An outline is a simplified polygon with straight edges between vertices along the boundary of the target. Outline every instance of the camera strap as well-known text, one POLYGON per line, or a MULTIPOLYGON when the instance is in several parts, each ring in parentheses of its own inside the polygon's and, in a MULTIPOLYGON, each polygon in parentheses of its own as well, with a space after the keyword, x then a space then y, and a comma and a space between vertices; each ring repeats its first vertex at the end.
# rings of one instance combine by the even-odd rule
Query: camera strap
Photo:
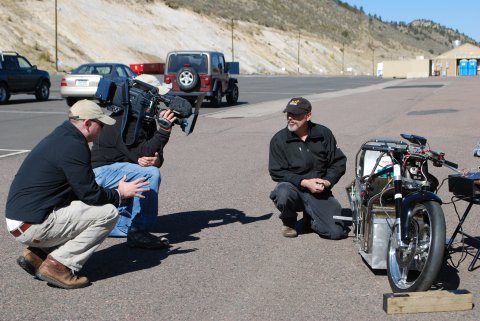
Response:
POLYGON ((129 83, 128 78, 120 81, 116 82, 116 88, 113 100, 113 106, 120 106, 123 111, 122 123, 120 129, 121 138, 127 145, 131 145, 135 143, 136 137, 138 137, 138 133, 134 135, 133 140, 129 143, 126 142, 126 138, 128 122, 129 117, 131 113, 131 107, 129 101, 129 83))
POLYGON ((147 109, 150 110, 151 104, 151 98, 149 94, 143 90, 134 87, 130 87, 127 94, 128 96, 128 103, 125 109, 125 112, 122 119, 122 126, 121 133, 122 139, 127 146, 131 146, 137 143, 138 138, 142 129, 143 122, 145 122, 147 117, 147 109), (128 131, 130 130, 129 122, 135 121, 134 131, 133 129, 133 135, 129 135, 128 131))

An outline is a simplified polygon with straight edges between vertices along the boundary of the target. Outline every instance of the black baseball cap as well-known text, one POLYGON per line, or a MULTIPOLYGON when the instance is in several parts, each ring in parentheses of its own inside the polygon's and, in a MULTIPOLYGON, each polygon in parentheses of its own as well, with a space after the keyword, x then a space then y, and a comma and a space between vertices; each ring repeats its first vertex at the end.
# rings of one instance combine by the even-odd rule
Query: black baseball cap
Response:
POLYGON ((306 99, 302 97, 295 97, 290 100, 287 105, 283 111, 285 113, 290 113, 299 115, 300 114, 305 114, 311 112, 311 103, 306 99))

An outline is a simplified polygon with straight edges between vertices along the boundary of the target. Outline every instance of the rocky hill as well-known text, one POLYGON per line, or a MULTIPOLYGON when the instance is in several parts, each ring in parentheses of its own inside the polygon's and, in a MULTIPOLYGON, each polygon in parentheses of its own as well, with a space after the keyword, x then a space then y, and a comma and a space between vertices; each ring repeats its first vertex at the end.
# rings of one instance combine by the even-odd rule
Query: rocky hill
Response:
POLYGON ((69 70, 84 62, 116 61, 126 64, 144 62, 163 62, 169 50, 198 49, 223 51, 228 59, 240 62, 241 73, 250 74, 371 74, 377 62, 391 59, 414 58, 418 56, 433 57, 450 49, 455 39, 479 45, 463 34, 430 21, 415 21, 408 24, 401 22, 383 22, 380 17, 365 15, 362 8, 352 7, 340 0, 267 0, 263 1, 245 0, 164 0, 92 0, 86 1, 64 0, 3 0, 0 6, 2 25, 0 32, 0 49, 19 51, 40 67, 54 72, 56 56, 61 70, 69 70))

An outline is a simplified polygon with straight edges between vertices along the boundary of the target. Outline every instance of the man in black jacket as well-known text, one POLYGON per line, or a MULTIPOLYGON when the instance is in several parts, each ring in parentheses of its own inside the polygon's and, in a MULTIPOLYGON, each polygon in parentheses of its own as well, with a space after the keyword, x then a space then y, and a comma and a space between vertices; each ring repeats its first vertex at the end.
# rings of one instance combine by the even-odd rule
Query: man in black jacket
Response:
MULTIPOLYGON (((161 179, 159 168, 163 162, 163 150, 169 139, 172 127, 157 127, 154 121, 147 122, 142 119, 139 120, 132 115, 125 115, 123 111, 110 115, 117 121, 115 125, 105 129, 93 143, 92 152, 92 163, 97 183, 101 186, 109 188, 116 188, 121 178, 125 176, 129 179, 135 179, 139 177, 146 177, 149 183, 149 191, 143 194, 144 198, 135 198, 128 202, 124 202, 119 208, 119 220, 109 236, 127 237, 127 246, 151 249, 163 249, 168 247, 168 240, 151 234, 149 230, 155 225, 158 213, 158 192, 161 179), (123 138, 121 134, 124 119, 126 120, 123 138), (136 128, 140 120, 141 126, 136 128)), ((144 74, 135 78, 158 88, 160 94, 165 94, 169 91, 153 76, 144 74)), ((160 111, 160 116, 173 123, 176 119, 174 113, 168 109, 160 111)))
POLYGON ((142 178, 129 182, 122 180, 117 189, 103 189, 96 184, 90 161, 90 151, 88 143, 93 141, 102 130, 103 125, 113 125, 115 121, 104 114, 100 107, 91 101, 81 100, 70 108, 69 119, 57 128, 34 148, 25 159, 13 181, 9 192, 6 207, 7 228, 16 240, 28 246, 16 262, 27 272, 53 285, 67 289, 83 287, 89 284, 88 278, 75 275, 112 230, 118 218, 118 212, 115 206, 123 199, 134 197, 147 190, 144 186, 148 184, 142 178))
POLYGON ((269 196, 280 211, 280 217, 283 223, 283 237, 296 237, 298 234, 295 228, 297 220, 297 212, 304 211, 304 223, 322 237, 333 239, 345 238, 348 233, 342 222, 335 221, 333 217, 341 214, 341 205, 333 196, 331 189, 339 180, 346 170, 346 157, 338 147, 335 138, 332 133, 327 127, 311 122, 311 102, 301 97, 291 99, 284 110, 287 114, 287 127, 281 130, 274 135, 270 143, 269 166, 269 173, 274 181, 279 182, 269 196))

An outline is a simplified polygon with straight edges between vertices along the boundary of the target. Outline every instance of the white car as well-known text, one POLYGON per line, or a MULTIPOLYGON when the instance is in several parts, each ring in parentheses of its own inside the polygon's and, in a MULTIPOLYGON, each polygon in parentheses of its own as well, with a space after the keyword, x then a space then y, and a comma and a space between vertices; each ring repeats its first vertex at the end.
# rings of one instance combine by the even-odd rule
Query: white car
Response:
POLYGON ((114 63, 93 63, 80 65, 69 74, 63 76, 60 85, 60 91, 62 98, 65 98, 68 106, 72 106, 77 101, 81 99, 93 99, 97 90, 98 84, 101 78, 109 78, 113 79, 121 77, 126 78, 134 78, 138 75, 134 71, 124 64, 114 63))

